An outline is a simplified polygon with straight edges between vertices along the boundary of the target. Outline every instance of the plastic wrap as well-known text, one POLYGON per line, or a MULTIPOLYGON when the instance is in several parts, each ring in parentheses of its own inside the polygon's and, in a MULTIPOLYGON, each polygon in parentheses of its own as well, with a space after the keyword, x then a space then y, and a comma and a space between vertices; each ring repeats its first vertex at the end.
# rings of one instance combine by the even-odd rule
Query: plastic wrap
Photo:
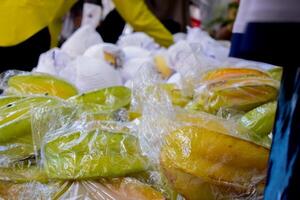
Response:
POLYGON ((162 194, 152 188, 148 185, 144 184, 137 180, 133 178, 115 178, 113 179, 102 179, 99 181, 93 181, 71 182, 64 185, 63 192, 57 199, 80 199, 103 200, 117 200, 121 199, 128 200, 132 199, 147 200, 155 200, 153 199, 161 200, 165 199, 162 194))
POLYGON ((49 178, 54 179, 74 180, 75 179, 96 179, 102 177, 116 177, 123 176, 147 170, 148 166, 148 162, 146 157, 142 155, 138 138, 125 126, 115 122, 106 122, 98 119, 98 115, 94 114, 85 113, 80 106, 76 105, 75 106, 63 105, 56 107, 52 107, 35 110, 33 121, 33 131, 36 146, 36 150, 40 149, 40 158, 38 162, 45 171, 49 178))
MULTIPOLYGON (((32 108, 42 107, 48 105, 53 105, 57 104, 60 100, 51 97, 37 96, 30 97, 23 98, 11 97, 1 97, 0 100, 2 106, 0 106, 0 168, 6 168, 18 164, 18 161, 25 161, 29 156, 29 158, 34 154, 32 141, 31 126, 31 112, 32 108)), ((1 178, 5 178, 2 175, 1 178)))
POLYGON ((188 199, 201 199, 205 200, 214 199, 257 199, 261 198, 265 180, 266 174, 269 150, 264 146, 269 146, 262 141, 258 142, 251 139, 252 132, 244 129, 240 128, 239 124, 232 120, 227 120, 205 113, 190 113, 186 111, 181 111, 176 109, 167 113, 162 111, 158 112, 158 109, 163 109, 153 104, 154 107, 149 106, 148 114, 143 116, 142 122, 140 126, 141 134, 151 140, 140 140, 145 142, 144 147, 151 149, 151 157, 154 158, 159 154, 159 162, 163 172, 172 188, 188 199), (154 141, 156 142, 155 147, 151 146, 154 141))
MULTIPOLYGON (((133 80, 133 100, 132 109, 137 108, 142 115, 136 122, 138 126, 138 133, 143 151, 149 158, 151 162, 160 166, 162 171, 172 188, 188 199, 201 199, 205 200, 214 199, 261 199, 264 186, 267 168, 270 143, 270 138, 255 138, 255 132, 245 127, 241 127, 238 120, 232 119, 225 119, 208 113, 184 110, 172 105, 172 98, 162 87, 163 82, 156 73, 147 68, 133 80)), ((260 71, 246 69, 245 73, 247 78, 262 76, 269 81, 274 81, 268 74, 260 71)), ((226 77, 234 77, 237 75, 233 72, 229 74, 225 73, 220 73, 216 76, 212 74, 207 74, 201 78, 207 80, 212 78, 222 80, 226 77)), ((240 78, 242 72, 238 71, 238 77, 240 78)))
POLYGON ((59 182, 44 184, 46 183, 35 182, 31 182, 19 184, 12 183, 6 182, 0 182, 0 199, 19 200, 23 200, 44 199, 52 199, 52 198, 59 190, 62 185, 63 187, 63 183, 57 183, 59 182))
POLYGON ((50 182, 46 184, 35 182, 19 184, 8 183, 0 182, 0 198, 14 200, 51 199, 64 200, 71 199, 75 199, 82 200, 86 199, 93 200, 129 200, 133 199, 146 200, 165 200, 164 196, 150 186, 141 182, 136 179, 127 177, 128 178, 102 179, 98 181, 78 181, 70 182, 72 181, 60 182, 50 182))
POLYGON ((215 114, 219 109, 233 109, 243 111, 248 111, 262 104, 273 101, 277 98, 278 90, 280 83, 276 80, 272 79, 267 73, 255 69, 239 68, 220 68, 206 72, 200 79, 198 88, 196 88, 193 103, 192 101, 188 107, 190 109, 200 110, 215 114))
POLYGON ((76 87, 64 80, 48 74, 38 73, 33 73, 18 71, 11 70, 3 73, 0 77, 0 88, 4 90, 4 95, 20 95, 18 96, 27 95, 39 95, 54 96, 66 99, 79 93, 76 87))
POLYGON ((97 112, 112 112, 122 108, 125 108, 129 106, 131 101, 131 91, 129 88, 122 86, 117 86, 115 87, 111 87, 92 91, 84 93, 81 94, 70 98, 68 101, 72 103, 82 104, 88 107, 93 107, 96 113, 97 112))

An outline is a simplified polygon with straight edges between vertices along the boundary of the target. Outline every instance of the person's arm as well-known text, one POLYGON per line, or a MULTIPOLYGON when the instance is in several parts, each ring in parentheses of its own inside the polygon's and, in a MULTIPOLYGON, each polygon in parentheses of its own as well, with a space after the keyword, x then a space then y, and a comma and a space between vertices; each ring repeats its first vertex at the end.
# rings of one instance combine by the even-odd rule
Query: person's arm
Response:
POLYGON ((167 47, 173 44, 173 37, 171 33, 169 32, 151 12, 148 8, 144 1, 145 0, 113 0, 114 3, 116 8, 119 13, 124 19, 125 21, 133 27, 135 31, 139 31, 144 32, 150 36, 154 38, 154 40, 162 46, 167 47))

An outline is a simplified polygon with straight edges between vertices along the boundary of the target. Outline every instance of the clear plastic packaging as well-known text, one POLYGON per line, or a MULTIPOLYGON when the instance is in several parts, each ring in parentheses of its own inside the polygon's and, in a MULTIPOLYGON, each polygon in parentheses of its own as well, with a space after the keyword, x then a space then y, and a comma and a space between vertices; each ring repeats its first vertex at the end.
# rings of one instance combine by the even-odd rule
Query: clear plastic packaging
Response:
POLYGON ((233 109, 243 111, 248 111, 258 106, 276 99, 280 83, 272 78, 265 72, 259 70, 246 68, 218 68, 220 69, 210 70, 203 74, 199 81, 198 86, 195 90, 194 100, 189 104, 188 109, 200 110, 212 113, 217 113, 221 109, 233 109))
MULTIPOLYGON (((4 104, 0 108, 0 161, 1 173, 3 172, 2 168, 10 168, 14 166, 19 164, 19 162, 23 163, 34 155, 31 130, 31 112, 33 108, 43 107, 49 105, 54 105, 60 102, 60 100, 55 98, 42 96, 32 96, 24 98, 18 97, 0 97, 0 104, 4 104)), ((1 176, 1 180, 5 176, 1 176)), ((16 166, 22 169, 22 167, 16 166)))
POLYGON ((50 199, 65 200, 72 199, 85 200, 83 199, 96 200, 129 200, 133 199, 146 200, 165 200, 164 196, 159 192, 154 189, 150 186, 141 182, 134 178, 125 177, 127 178, 102 179, 97 181, 79 181, 51 182, 47 183, 33 182, 24 183, 20 184, 0 182, 0 198, 14 200, 50 199))
POLYGON ((40 151, 41 156, 38 162, 46 173, 50 179, 61 179, 66 180, 83 179, 97 179, 103 177, 118 177, 140 172, 147 170, 148 166, 148 160, 142 153, 138 139, 126 126, 116 122, 107 122, 100 119, 98 114, 85 112, 83 107, 76 105, 61 105, 63 106, 51 107, 35 110, 33 117, 33 131, 35 142, 35 149, 40 151))

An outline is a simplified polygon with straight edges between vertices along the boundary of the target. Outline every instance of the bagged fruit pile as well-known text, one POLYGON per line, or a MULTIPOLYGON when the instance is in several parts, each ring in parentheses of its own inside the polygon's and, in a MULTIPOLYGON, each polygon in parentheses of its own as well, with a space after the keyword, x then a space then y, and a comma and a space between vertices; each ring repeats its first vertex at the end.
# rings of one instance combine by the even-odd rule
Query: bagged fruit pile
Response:
POLYGON ((94 37, 95 41, 77 40, 87 28, 83 27, 66 42, 61 49, 53 49, 41 55, 39 64, 33 72, 8 71, 0 75, 0 87, 3 92, 0 96, 0 199, 18 200, 48 199, 153 200, 180 199, 193 200, 262 199, 265 184, 272 133, 276 109, 276 101, 280 85, 281 68, 260 63, 228 58, 228 45, 214 40, 200 29, 189 29, 188 34, 168 49, 161 48, 148 36, 138 33, 122 36, 117 45, 102 43, 98 36, 94 37))

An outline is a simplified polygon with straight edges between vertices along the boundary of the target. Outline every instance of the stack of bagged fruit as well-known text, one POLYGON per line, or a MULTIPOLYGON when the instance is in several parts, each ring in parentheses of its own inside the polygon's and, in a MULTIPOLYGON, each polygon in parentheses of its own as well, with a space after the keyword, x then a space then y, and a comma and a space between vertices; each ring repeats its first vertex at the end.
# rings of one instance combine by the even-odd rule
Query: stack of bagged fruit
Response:
POLYGON ((135 87, 130 89, 123 86, 108 87, 79 94, 76 87, 64 80, 47 74, 6 72, 0 79, 4 91, 0 99, 0 199, 120 199, 188 199, 192 200, 229 199, 261 199, 265 182, 272 128, 276 110, 276 100, 279 87, 280 71, 279 67, 269 71, 236 67, 211 69, 199 75, 199 80, 194 86, 192 96, 174 84, 156 82, 140 87, 138 92, 135 87), (161 109, 161 117, 157 111, 157 103, 151 101, 160 101, 161 93, 165 93, 171 104, 171 108, 163 101, 159 103, 170 111, 167 116, 161 109), (135 109, 133 105, 137 103, 138 97, 142 108, 148 103, 155 109, 135 109), (142 123, 150 117, 157 117, 151 125, 142 123), (150 156, 158 147, 157 161, 150 156), (164 127, 163 120, 169 120, 168 128, 164 127), (152 137, 160 139, 158 143, 149 137, 149 132, 152 137), (163 132, 152 133, 159 129, 163 132))

